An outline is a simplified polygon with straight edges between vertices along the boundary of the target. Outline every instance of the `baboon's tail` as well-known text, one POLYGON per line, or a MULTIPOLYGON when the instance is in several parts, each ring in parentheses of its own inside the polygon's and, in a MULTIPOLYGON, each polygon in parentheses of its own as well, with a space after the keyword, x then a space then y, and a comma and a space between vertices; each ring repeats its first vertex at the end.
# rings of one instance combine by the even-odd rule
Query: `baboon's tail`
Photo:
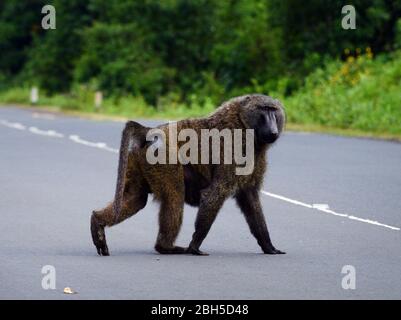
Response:
POLYGON ((129 152, 142 145, 142 141, 146 141, 146 134, 147 128, 134 121, 128 121, 125 126, 122 135, 119 153, 119 160, 115 196, 113 204, 113 208, 115 216, 115 220, 117 221, 121 213, 125 183, 129 152))

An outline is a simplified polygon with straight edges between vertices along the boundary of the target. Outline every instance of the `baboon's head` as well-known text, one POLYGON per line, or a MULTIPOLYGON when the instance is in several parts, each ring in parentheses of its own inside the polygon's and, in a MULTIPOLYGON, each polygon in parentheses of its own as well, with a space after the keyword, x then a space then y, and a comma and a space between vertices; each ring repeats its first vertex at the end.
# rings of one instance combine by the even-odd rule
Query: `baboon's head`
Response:
POLYGON ((275 142, 282 132, 285 120, 285 113, 282 104, 277 100, 265 95, 257 94, 243 96, 238 98, 240 106, 240 118, 246 128, 253 129, 255 130, 255 137, 257 144, 271 144, 275 142))

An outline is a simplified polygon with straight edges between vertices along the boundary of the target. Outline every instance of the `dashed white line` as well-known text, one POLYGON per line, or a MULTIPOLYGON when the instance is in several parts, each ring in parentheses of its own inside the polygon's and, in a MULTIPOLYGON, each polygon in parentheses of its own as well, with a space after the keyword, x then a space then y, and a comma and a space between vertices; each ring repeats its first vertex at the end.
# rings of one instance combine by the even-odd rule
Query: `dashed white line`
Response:
MULTIPOLYGON (((327 204, 309 204, 280 195, 269 192, 262 190, 262 194, 274 198, 296 205, 304 207, 337 216, 349 219, 382 227, 387 228, 393 230, 400 231, 401 228, 381 223, 373 220, 360 218, 353 215, 342 213, 336 212, 330 209, 327 204)), ((118 154, 119 150, 109 147, 106 143, 100 142, 93 142, 85 140, 81 138, 77 135, 69 135, 69 139, 74 142, 80 144, 87 146, 96 148, 118 154)), ((32 133, 47 136, 60 138, 64 138, 64 135, 53 130, 41 130, 35 127, 29 127, 28 130, 32 133)), ((20 130, 25 130, 27 127, 17 122, 11 122, 4 120, 0 119, 0 124, 12 128, 20 130)))
MULTIPOLYGON (((32 126, 27 129, 31 132, 35 134, 47 136, 60 138, 64 137, 64 135, 53 130, 41 130, 36 127, 32 126)), ((10 122, 6 120, 0 119, 0 124, 1 124, 7 127, 19 130, 26 130, 27 128, 26 126, 20 123, 16 122, 10 122)))
POLYGON ((12 128, 20 130, 25 130, 26 128, 25 126, 19 123, 15 122, 11 122, 4 120, 0 120, 0 122, 1 124, 10 128, 12 128))
POLYGON ((282 200, 293 204, 305 207, 311 209, 331 214, 335 216, 346 218, 353 220, 383 227, 393 230, 400 231, 400 228, 398 227, 393 226, 381 223, 373 220, 360 218, 355 216, 343 213, 339 213, 329 209, 327 207, 320 205, 312 205, 296 200, 291 199, 286 197, 262 190, 261 192, 267 196, 282 200))
POLYGON ((107 151, 115 153, 117 153, 120 151, 117 149, 115 149, 107 146, 107 144, 102 142, 92 142, 82 139, 77 135, 71 135, 70 134, 69 139, 76 143, 82 144, 87 146, 101 149, 107 151))
POLYGON ((63 138, 64 136, 64 135, 53 130, 41 130, 36 127, 29 127, 29 131, 35 134, 52 137, 59 138, 63 138))

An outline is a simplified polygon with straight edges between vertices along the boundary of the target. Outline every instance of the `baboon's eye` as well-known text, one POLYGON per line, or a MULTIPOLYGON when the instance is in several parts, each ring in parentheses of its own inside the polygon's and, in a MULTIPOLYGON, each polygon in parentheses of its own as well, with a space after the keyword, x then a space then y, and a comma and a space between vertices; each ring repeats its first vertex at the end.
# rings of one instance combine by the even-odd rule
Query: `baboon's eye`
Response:
POLYGON ((259 119, 258 120, 260 124, 264 124, 266 121, 265 115, 261 113, 260 115, 259 113, 259 119))

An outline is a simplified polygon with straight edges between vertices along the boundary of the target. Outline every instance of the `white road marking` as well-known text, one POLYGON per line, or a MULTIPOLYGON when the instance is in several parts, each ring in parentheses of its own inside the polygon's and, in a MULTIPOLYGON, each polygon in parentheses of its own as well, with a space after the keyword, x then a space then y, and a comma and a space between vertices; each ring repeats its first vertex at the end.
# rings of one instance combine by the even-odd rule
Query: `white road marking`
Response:
POLYGON ((108 147, 106 143, 100 142, 92 142, 82 139, 77 135, 70 135, 68 138, 76 143, 82 144, 87 146, 92 147, 98 148, 103 150, 115 153, 118 153, 119 151, 120 150, 108 147))
MULTIPOLYGON (((261 192, 265 195, 271 197, 296 205, 304 207, 337 216, 353 220, 378 226, 387 228, 393 230, 400 231, 401 228, 381 223, 373 220, 360 218, 353 215, 343 213, 339 213, 329 209, 329 205, 325 204, 309 204, 280 195, 269 192, 262 190, 261 192)), ((74 142, 80 144, 87 146, 96 148, 114 153, 119 153, 119 149, 115 149, 107 146, 107 144, 102 142, 93 142, 82 139, 77 135, 69 135, 69 139, 74 142)), ((63 138, 64 135, 53 130, 41 130, 35 127, 29 127, 29 131, 36 134, 54 137, 63 138)), ((8 127, 20 130, 25 130, 27 127, 19 123, 9 122, 5 120, 0 119, 0 124, 4 125, 8 127)))
POLYGON ((279 199, 293 204, 305 207, 312 209, 313 208, 312 205, 307 204, 299 201, 295 200, 279 195, 275 194, 262 190, 261 192, 266 195, 271 197, 279 199))
POLYGON ((319 207, 315 208, 314 209, 327 213, 337 216, 344 217, 348 217, 348 214, 338 213, 332 210, 324 208, 317 208, 319 207))
POLYGON ((343 213, 339 213, 332 210, 328 209, 328 205, 312 205, 296 200, 291 199, 286 197, 262 190, 261 192, 266 195, 271 197, 285 201, 290 203, 308 208, 316 210, 323 212, 357 221, 366 223, 383 227, 393 230, 400 231, 400 228, 398 227, 393 226, 381 223, 373 220, 360 218, 355 216, 343 213))
POLYGON ((327 210, 329 209, 329 205, 327 204, 312 204, 313 209, 314 208, 318 208, 327 210))
POLYGON ((53 130, 41 130, 36 127, 29 127, 29 131, 35 134, 52 137, 59 138, 63 138, 64 136, 64 135, 53 130))
POLYGON ((20 130, 25 130, 26 128, 25 126, 19 123, 15 122, 11 122, 4 120, 0 120, 0 122, 1 124, 10 128, 12 128, 20 130))

